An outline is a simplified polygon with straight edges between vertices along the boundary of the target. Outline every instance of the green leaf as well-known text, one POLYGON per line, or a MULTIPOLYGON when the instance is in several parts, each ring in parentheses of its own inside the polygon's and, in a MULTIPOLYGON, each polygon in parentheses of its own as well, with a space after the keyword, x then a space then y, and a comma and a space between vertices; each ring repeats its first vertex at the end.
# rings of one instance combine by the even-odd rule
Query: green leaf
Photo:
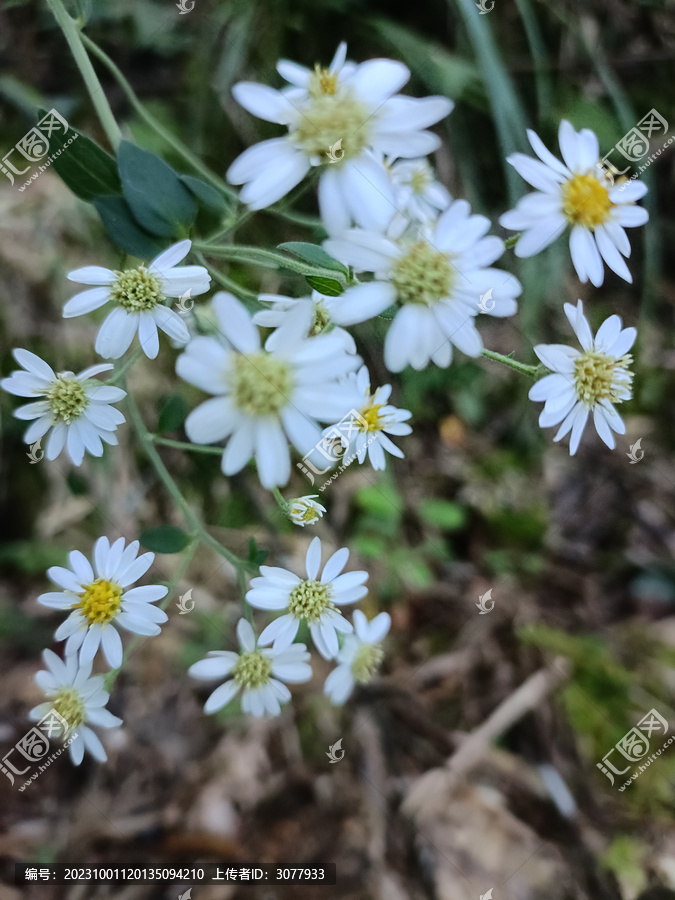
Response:
POLYGON ((123 250, 133 256, 143 259, 150 259, 157 255, 165 248, 164 244, 138 225, 126 201, 120 196, 102 196, 93 200, 93 204, 99 213, 108 234, 112 241, 123 250))
POLYGON ((145 151, 126 141, 121 141, 118 152, 118 165, 124 196, 137 222, 151 233, 164 237, 176 237, 195 220, 197 210, 196 201, 177 173, 165 162, 154 154, 145 151))
POLYGON ((466 512, 464 508, 456 503, 442 499, 432 498, 420 501, 419 514, 423 521, 430 525, 449 531, 454 531, 462 528, 466 522, 466 512))
POLYGON ((162 404, 159 414, 157 429, 157 433, 162 434, 179 430, 182 427, 189 410, 188 405, 184 398, 180 395, 173 395, 166 398, 162 404))
POLYGON ((260 566, 264 564, 268 554, 267 550, 258 548, 254 537, 251 537, 249 541, 249 549, 248 558, 245 564, 246 570, 251 574, 258 575, 260 566))
POLYGON ((302 242, 288 242, 278 245, 278 249, 285 250, 293 254, 306 261, 325 269, 329 269, 348 274, 348 268, 332 257, 318 245, 302 242))
POLYGON ((391 485, 384 483, 361 488, 356 495, 356 502, 360 508, 378 518, 390 521, 398 521, 402 513, 403 502, 397 491, 391 485))
POLYGON ((180 180, 197 199, 202 206, 217 214, 223 214, 229 209, 228 204, 223 195, 208 183, 198 178, 188 175, 180 175, 180 180))
MULTIPOLYGON (((115 159, 90 139, 69 126, 68 132, 59 136, 59 140, 55 143, 53 135, 50 139, 49 155, 62 151, 51 163, 63 181, 78 198, 88 202, 101 195, 120 194, 122 189, 115 159)), ((46 113, 40 110, 39 115, 41 119, 46 113)))
POLYGON ((191 540, 190 536, 181 529, 175 526, 165 525, 145 530, 141 534, 139 539, 142 545, 152 551, 157 553, 168 554, 178 553, 187 547, 191 540))
POLYGON ((338 281, 321 276, 305 276, 307 282, 313 289, 326 296, 334 297, 343 294, 343 287, 338 281))

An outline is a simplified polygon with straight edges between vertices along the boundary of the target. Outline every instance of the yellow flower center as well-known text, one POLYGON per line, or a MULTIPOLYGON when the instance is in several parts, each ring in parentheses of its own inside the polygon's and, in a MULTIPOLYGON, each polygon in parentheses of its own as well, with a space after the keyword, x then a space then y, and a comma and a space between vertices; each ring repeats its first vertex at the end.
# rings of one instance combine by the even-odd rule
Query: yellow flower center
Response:
POLYGON ((331 593, 330 586, 315 580, 304 580, 294 588, 290 595, 288 607, 289 612, 297 619, 303 619, 310 623, 318 621, 323 613, 329 608, 334 609, 335 607, 330 598, 331 593))
POLYGON ((69 732, 80 725, 85 720, 85 711, 84 702, 75 688, 71 687, 61 687, 58 692, 52 703, 53 709, 67 721, 69 732))
POLYGON ((384 658, 384 652, 379 646, 364 644, 358 650, 351 665, 352 676, 357 683, 364 684, 372 680, 373 676, 380 666, 384 658))
POLYGON ((84 593, 80 594, 80 603, 74 604, 73 609, 80 609, 83 616, 88 620, 88 624, 106 624, 115 618, 120 609, 123 590, 118 584, 103 579, 99 579, 85 587, 84 593))
POLYGON ((80 417, 89 402, 82 383, 76 379, 60 373, 56 379, 51 383, 46 395, 51 411, 56 422, 68 424, 80 417))
POLYGON ((291 370, 287 363, 265 352, 258 352, 247 356, 239 354, 235 357, 230 379, 233 395, 233 400, 237 408, 252 416, 262 417, 276 414, 289 403, 293 382, 291 370))
POLYGON ((394 269, 391 281, 397 292, 398 300, 402 303, 411 303, 429 306, 450 295, 453 279, 452 265, 447 255, 437 251, 425 241, 419 241, 411 246, 407 254, 399 259, 394 269))
POLYGON ((632 384, 633 374, 626 368, 632 363, 632 356, 628 354, 618 359, 596 351, 585 351, 575 360, 574 369, 575 384, 577 397, 587 408, 591 409, 601 400, 606 399, 614 403, 623 401, 622 393, 632 384))
POLYGON ((142 266, 137 269, 114 273, 117 277, 110 290, 111 299, 117 303, 128 312, 135 313, 153 309, 162 301, 164 296, 160 279, 142 266))
POLYGON ((410 179, 410 186, 415 194, 422 194, 428 186, 430 182, 429 172, 422 168, 420 168, 414 171, 410 179))
POLYGON ((322 161, 336 163, 356 157, 370 144, 370 115, 365 105, 356 98, 350 88, 341 88, 338 82, 338 74, 333 74, 317 65, 310 78, 308 87, 309 101, 303 109, 295 130, 290 133, 291 141, 309 156, 321 155, 322 161), (340 141, 339 149, 331 155, 331 148, 340 141))
POLYGON ((294 518, 301 521, 306 524, 312 524, 320 518, 319 514, 315 508, 305 501, 297 501, 291 505, 290 510, 291 513, 294 518))
POLYGON ((258 650, 241 654, 232 671, 234 680, 238 687, 256 689, 266 685, 270 679, 272 671, 272 662, 258 650))
POLYGON ((361 409, 360 414, 361 418, 365 420, 365 424, 357 419, 357 426, 360 431, 365 433, 370 432, 374 432, 382 430, 384 424, 379 411, 384 404, 373 404, 374 394, 368 405, 361 409))
POLYGON ((323 68, 317 63, 313 72, 310 76, 308 91, 309 95, 315 98, 323 96, 333 96, 337 93, 338 78, 338 74, 332 74, 329 69, 323 68))
POLYGON ((571 225, 580 224, 592 230, 598 225, 606 221, 609 216, 612 205, 607 188, 595 177, 591 175, 576 175, 562 186, 563 204, 563 212, 571 225))

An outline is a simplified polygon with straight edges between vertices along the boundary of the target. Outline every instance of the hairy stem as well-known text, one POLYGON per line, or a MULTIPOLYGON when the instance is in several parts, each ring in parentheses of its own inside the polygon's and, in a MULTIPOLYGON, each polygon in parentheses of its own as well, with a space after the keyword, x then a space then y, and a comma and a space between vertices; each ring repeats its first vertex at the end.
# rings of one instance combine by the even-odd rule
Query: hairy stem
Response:
POLYGON ((121 140, 121 133, 101 85, 86 51, 83 41, 84 37, 80 32, 75 22, 67 12, 61 0, 46 0, 70 47, 71 52, 83 78, 93 104, 112 147, 116 152, 121 140))
POLYGON ((484 349, 482 355, 487 358, 499 362, 520 373, 533 378, 539 377, 541 368, 539 365, 528 365, 520 362, 509 356, 506 356, 499 353, 484 349))
POLYGON ((154 445, 152 436, 143 423, 139 408, 131 394, 127 394, 126 402, 130 417, 130 423, 167 492, 181 511, 189 530, 195 533, 198 539, 228 561, 238 571, 244 567, 245 563, 207 532, 198 517, 185 498, 177 484, 168 471, 154 445))

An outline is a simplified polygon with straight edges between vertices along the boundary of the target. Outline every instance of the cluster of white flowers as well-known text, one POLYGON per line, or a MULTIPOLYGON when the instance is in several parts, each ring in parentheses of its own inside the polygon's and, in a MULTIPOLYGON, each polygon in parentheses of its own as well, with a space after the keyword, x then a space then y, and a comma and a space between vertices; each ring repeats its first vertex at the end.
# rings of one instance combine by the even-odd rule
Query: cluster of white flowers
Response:
POLYGON ((67 744, 73 764, 80 765, 86 748, 97 760, 106 761, 106 753, 99 739, 88 725, 111 727, 120 725, 123 721, 104 710, 110 695, 103 689, 104 675, 91 676, 93 662, 100 647, 111 670, 120 668, 123 661, 123 645, 117 626, 138 635, 151 636, 160 634, 160 624, 167 621, 167 614, 153 604, 167 595, 167 587, 151 585, 132 587, 149 569, 154 561, 154 553, 138 555, 139 541, 127 544, 122 536, 111 544, 105 535, 95 542, 92 563, 79 551, 72 551, 69 556, 70 568, 54 566, 46 574, 59 590, 43 593, 36 600, 48 608, 71 612, 54 633, 55 641, 66 641, 63 660, 50 650, 44 650, 43 658, 48 670, 38 672, 35 680, 49 700, 31 710, 30 717, 38 720, 53 708, 69 726, 61 736, 65 742, 71 735, 78 735, 67 744))
MULTIPOLYGON (((513 317, 522 288, 516 277, 493 265, 506 252, 503 240, 489 233, 492 223, 440 184, 427 158, 441 143, 429 129, 453 111, 447 97, 412 98, 398 94, 411 74, 402 63, 382 58, 359 64, 349 61, 342 43, 329 67, 310 70, 284 59, 277 70, 288 86, 280 90, 250 82, 235 85, 234 96, 250 113, 286 128, 288 133, 248 148, 227 170, 230 183, 242 186, 240 200, 254 211, 279 200, 318 167, 318 206, 328 238, 321 249, 344 266, 346 289, 334 297, 316 292, 301 298, 262 293, 254 315, 231 293, 215 293, 208 317, 186 319, 172 309, 172 299, 207 294, 212 278, 202 265, 179 265, 192 249, 190 240, 178 241, 146 265, 119 272, 89 264, 68 274, 69 281, 90 286, 67 301, 62 316, 71 318, 112 306, 95 339, 95 351, 106 360, 122 358, 138 335, 141 350, 151 360, 159 355, 161 329, 181 351, 176 363, 177 375, 210 396, 188 415, 184 429, 193 444, 223 443, 222 472, 231 477, 254 459, 262 486, 275 492, 291 480, 291 445, 307 460, 329 441, 341 447, 344 459, 384 470, 387 454, 402 458, 404 453, 390 438, 409 436, 411 412, 390 405, 391 384, 374 388, 348 328, 381 315, 391 320, 383 345, 383 363, 390 372, 452 364, 454 348, 475 359, 484 351, 478 316, 513 317)), ((326 563, 320 576, 321 542, 315 537, 308 546, 305 578, 281 568, 262 566, 245 598, 252 609, 283 613, 267 624, 258 638, 246 618, 236 625, 241 652, 218 651, 189 668, 194 678, 229 678, 210 695, 204 710, 212 714, 241 693, 242 710, 256 716, 278 713, 291 696, 286 684, 306 682, 313 676, 306 645, 294 641, 305 628, 321 657, 338 663, 325 682, 325 694, 343 704, 356 684, 369 681, 384 659, 380 645, 392 624, 386 612, 369 620, 356 609, 353 626, 341 610, 366 596, 367 572, 343 572, 350 551, 340 548, 326 563)), ((118 626, 141 635, 157 635, 168 616, 153 604, 167 595, 165 586, 131 587, 152 565, 154 554, 138 555, 139 543, 101 538, 95 543, 93 565, 78 550, 70 553, 70 569, 54 567, 47 574, 59 589, 39 596, 40 604, 71 612, 54 633, 57 641, 66 640, 64 661, 47 649, 36 680, 49 699, 30 713, 37 719, 53 708, 79 733, 69 752, 78 765, 85 749, 105 760, 105 750, 87 723, 109 728, 121 722, 104 709, 108 699, 101 675, 90 675, 99 647, 112 670, 122 666, 123 650, 118 626)), ((516 153, 507 160, 535 190, 499 219, 501 226, 521 232, 514 241, 516 257, 534 256, 568 230, 571 261, 581 281, 602 285, 605 265, 631 283, 626 260, 632 250, 624 228, 645 224, 647 213, 635 204, 647 191, 641 183, 614 186, 603 170, 596 136, 563 120, 559 129, 560 162, 531 130, 527 134, 538 160, 516 153)), ((570 454, 575 454, 590 413, 600 438, 611 448, 625 427, 614 405, 631 398, 630 353, 637 332, 611 315, 593 335, 580 302, 563 306, 582 349, 544 343, 533 350, 550 373, 531 388, 530 399, 546 402, 539 420, 541 427, 560 425, 555 441, 570 433, 570 454)), ((127 397, 122 388, 94 377, 114 368, 105 362, 76 373, 55 370, 32 352, 16 348, 13 355, 21 368, 0 382, 5 391, 31 401, 15 410, 15 417, 31 422, 23 438, 30 445, 47 437, 46 459, 55 460, 64 448, 75 465, 117 443, 116 428, 126 420, 115 404, 127 397)), ((326 511, 313 494, 281 502, 290 520, 302 527, 317 522, 326 511)))
POLYGON ((283 683, 306 683, 313 676, 305 643, 294 643, 301 625, 306 627, 318 652, 325 660, 337 660, 338 665, 326 679, 324 691, 336 704, 344 703, 357 683, 365 684, 373 678, 384 658, 380 644, 388 633, 391 621, 388 613, 380 613, 370 624, 360 609, 354 612, 355 628, 343 615, 339 607, 351 605, 366 596, 368 573, 364 571, 343 572, 349 557, 348 548, 339 549, 327 561, 320 576, 321 558, 321 540, 316 536, 309 545, 306 556, 306 577, 302 578, 283 568, 260 566, 261 576, 253 579, 245 600, 256 610, 284 612, 266 626, 257 640, 251 624, 242 618, 236 629, 242 652, 211 651, 207 658, 194 664, 188 671, 193 677, 212 680, 229 675, 230 679, 216 689, 209 697, 204 708, 208 714, 225 707, 241 690, 243 710, 257 716, 279 714, 280 704, 290 701, 290 693, 283 683), (345 637, 341 648, 338 635, 345 637))

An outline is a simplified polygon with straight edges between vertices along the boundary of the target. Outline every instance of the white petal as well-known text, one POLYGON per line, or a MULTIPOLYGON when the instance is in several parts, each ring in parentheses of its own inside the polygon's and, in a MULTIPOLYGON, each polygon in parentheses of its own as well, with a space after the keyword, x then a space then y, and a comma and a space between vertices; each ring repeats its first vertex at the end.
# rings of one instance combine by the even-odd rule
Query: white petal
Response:
POLYGON ((306 564, 307 578, 310 580, 315 580, 318 573, 321 561, 321 540, 316 536, 311 542, 308 548, 306 556, 306 564))
POLYGON ((106 287, 98 287, 80 293, 71 298, 65 305, 63 309, 63 317, 67 318, 79 316, 90 312, 103 306, 108 300, 110 296, 110 290, 106 287))

